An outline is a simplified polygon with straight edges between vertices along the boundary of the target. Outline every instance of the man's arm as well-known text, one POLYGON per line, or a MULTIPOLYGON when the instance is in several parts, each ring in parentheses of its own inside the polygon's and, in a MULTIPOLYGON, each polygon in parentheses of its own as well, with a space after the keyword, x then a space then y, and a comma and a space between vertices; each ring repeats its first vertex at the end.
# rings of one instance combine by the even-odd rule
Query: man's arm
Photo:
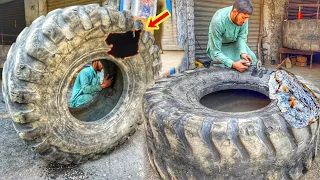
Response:
POLYGON ((99 86, 101 85, 90 85, 90 81, 89 76, 85 73, 84 72, 82 73, 80 72, 79 74, 80 78, 80 82, 82 87, 83 93, 88 94, 93 94, 93 93, 101 91, 103 89, 99 86))
POLYGON ((219 22, 215 22, 213 19, 210 25, 209 38, 208 44, 210 48, 214 58, 224 63, 227 67, 231 68, 232 66, 233 60, 232 60, 223 54, 221 50, 222 44, 222 28, 219 22))
POLYGON ((248 54, 246 47, 248 45, 246 45, 248 33, 248 20, 240 29, 240 31, 238 35, 237 42, 236 42, 240 52, 240 56, 242 54, 248 54))

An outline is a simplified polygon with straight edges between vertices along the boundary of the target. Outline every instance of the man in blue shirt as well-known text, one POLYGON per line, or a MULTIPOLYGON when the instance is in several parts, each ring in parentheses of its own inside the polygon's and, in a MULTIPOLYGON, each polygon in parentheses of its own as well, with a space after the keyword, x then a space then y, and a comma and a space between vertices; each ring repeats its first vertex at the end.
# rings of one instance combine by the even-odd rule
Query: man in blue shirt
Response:
POLYGON ((108 73, 104 78, 102 83, 100 85, 100 77, 96 74, 102 70, 103 70, 103 66, 100 60, 94 60, 91 66, 83 69, 84 70, 81 70, 76 79, 74 85, 71 98, 70 101, 70 107, 78 107, 86 104, 92 100, 98 92, 107 87, 111 86, 113 79, 113 77, 109 79, 108 80, 109 76, 108 73))
POLYGON ((241 72, 246 71, 251 64, 256 64, 257 60, 255 55, 246 44, 248 32, 248 20, 250 16, 253 12, 253 6, 250 0, 235 0, 233 6, 228 7, 221 9, 216 12, 212 18, 209 29, 208 37, 207 56, 212 60, 217 61, 222 63, 220 66, 228 68, 233 68, 241 72))

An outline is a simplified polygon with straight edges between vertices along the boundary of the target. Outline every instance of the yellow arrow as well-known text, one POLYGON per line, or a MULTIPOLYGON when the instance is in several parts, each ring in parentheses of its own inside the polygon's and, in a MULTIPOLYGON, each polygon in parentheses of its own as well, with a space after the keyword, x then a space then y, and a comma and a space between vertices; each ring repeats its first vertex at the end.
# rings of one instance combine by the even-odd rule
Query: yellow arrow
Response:
POLYGON ((146 29, 149 30, 159 30, 159 24, 160 24, 166 20, 170 17, 171 17, 171 15, 169 11, 167 10, 165 10, 159 14, 153 19, 152 20, 152 16, 149 16, 148 20, 146 24, 146 29))

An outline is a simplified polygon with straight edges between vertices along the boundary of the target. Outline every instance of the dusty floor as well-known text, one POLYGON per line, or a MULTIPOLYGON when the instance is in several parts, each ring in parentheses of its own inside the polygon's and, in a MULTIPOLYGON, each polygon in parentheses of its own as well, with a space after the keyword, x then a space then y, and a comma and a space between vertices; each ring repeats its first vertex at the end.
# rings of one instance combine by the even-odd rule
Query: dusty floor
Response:
MULTIPOLYGON (((137 132, 121 147, 117 149, 112 153, 104 156, 100 160, 93 161, 77 166, 63 166, 47 162, 42 159, 27 148, 14 130, 9 116, 6 111, 4 103, 0 100, 0 145, 0 179, 6 180, 31 179, 98 179, 120 179, 118 180, 132 179, 136 180, 143 179, 159 179, 150 167, 146 153, 146 144, 145 142, 143 126, 140 126, 137 132)), ((313 69, 293 67, 290 71, 300 75, 312 81, 320 88, 320 64, 316 64, 313 69)), ((183 55, 183 52, 165 52, 161 55, 163 60, 163 71, 177 66, 183 55)), ((310 180, 314 180, 319 179, 318 175, 320 174, 320 156, 318 156, 310 171, 306 175, 303 179, 310 180)))
POLYGON ((162 65, 162 71, 169 71, 171 67, 172 68, 178 68, 184 55, 184 51, 164 51, 162 52, 164 53, 160 54, 160 58, 161 58, 163 62, 162 65))

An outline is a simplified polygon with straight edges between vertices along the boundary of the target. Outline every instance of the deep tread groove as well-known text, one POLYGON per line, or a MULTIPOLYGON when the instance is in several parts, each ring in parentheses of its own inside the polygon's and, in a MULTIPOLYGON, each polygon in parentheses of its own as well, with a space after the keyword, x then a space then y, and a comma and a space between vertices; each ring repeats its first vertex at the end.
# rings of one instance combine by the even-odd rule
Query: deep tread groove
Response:
POLYGON ((90 19, 89 15, 85 12, 85 10, 83 6, 80 6, 79 9, 79 16, 81 20, 83 26, 85 30, 89 30, 93 28, 93 26, 90 19))
POLYGON ((154 162, 156 167, 157 167, 156 171, 159 175, 161 177, 164 179, 167 179, 164 177, 170 177, 169 173, 166 167, 165 163, 163 159, 157 156, 153 156, 155 157, 154 162))
POLYGON ((268 154, 269 158, 275 158, 276 154, 276 150, 272 143, 268 138, 265 133, 266 129, 266 128, 262 120, 260 118, 257 120, 259 128, 259 133, 258 135, 261 140, 267 149, 268 150, 268 154))
POLYGON ((168 148, 170 148, 170 144, 166 135, 164 128, 164 122, 163 122, 169 115, 177 110, 178 109, 175 108, 171 109, 167 112, 164 114, 159 116, 161 117, 157 118, 157 126, 162 137, 161 140, 163 141, 163 145, 168 148))
POLYGON ((287 173, 285 169, 282 169, 281 171, 282 179, 287 180, 291 180, 293 179, 289 176, 288 171, 287 173))
POLYGON ((294 136, 292 130, 291 131, 288 127, 288 125, 290 126, 287 121, 282 117, 284 116, 277 116, 280 121, 281 125, 283 130, 290 142, 292 148, 295 153, 297 150, 297 143, 295 141, 294 136))
POLYGON ((151 129, 151 127, 149 123, 149 119, 146 119, 145 122, 145 127, 146 131, 145 132, 146 138, 146 142, 149 148, 147 148, 147 152, 148 154, 149 160, 153 169, 156 169, 154 160, 155 158, 153 153, 155 150, 152 140, 155 138, 153 133, 151 129))
POLYGON ((110 26, 111 22, 108 12, 104 7, 100 7, 101 21, 103 26, 104 26, 108 28, 110 26))
POLYGON ((228 137, 232 142, 235 146, 236 148, 239 152, 241 155, 243 164, 244 163, 248 163, 250 158, 249 154, 243 145, 240 139, 239 140, 238 131, 239 133, 238 123, 237 119, 232 119, 228 121, 228 133, 227 131, 228 137))
POLYGON ((213 157, 214 161, 216 164, 220 164, 221 160, 220 154, 218 150, 215 146, 212 140, 212 137, 211 128, 214 122, 214 119, 212 118, 206 118, 203 122, 200 134, 200 136, 203 142, 206 144, 210 151, 213 157))
POLYGON ((177 135, 178 138, 182 144, 182 146, 181 146, 186 153, 192 154, 192 148, 191 150, 190 145, 185 135, 184 126, 185 123, 188 123, 189 120, 192 119, 192 116, 188 114, 187 114, 183 116, 175 123, 174 130, 177 135))
POLYGON ((307 127, 308 129, 309 137, 312 137, 313 133, 312 132, 311 126, 309 124, 307 127))
POLYGON ((51 63, 52 62, 48 62, 51 57, 54 57, 58 50, 57 46, 52 41, 42 34, 41 30, 39 29, 37 29, 30 33, 26 41, 26 51, 28 55, 36 59, 37 59, 45 64, 51 63))

